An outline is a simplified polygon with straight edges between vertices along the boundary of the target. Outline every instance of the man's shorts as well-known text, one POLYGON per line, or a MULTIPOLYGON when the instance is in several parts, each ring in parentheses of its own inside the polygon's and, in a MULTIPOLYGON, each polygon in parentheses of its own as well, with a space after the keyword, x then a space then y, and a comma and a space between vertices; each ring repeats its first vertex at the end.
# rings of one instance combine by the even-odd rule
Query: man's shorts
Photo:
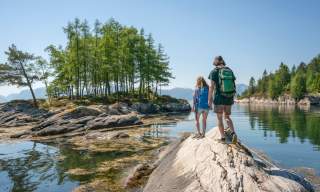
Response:
POLYGON ((217 113, 225 113, 227 115, 231 115, 231 105, 214 105, 214 112, 217 113))

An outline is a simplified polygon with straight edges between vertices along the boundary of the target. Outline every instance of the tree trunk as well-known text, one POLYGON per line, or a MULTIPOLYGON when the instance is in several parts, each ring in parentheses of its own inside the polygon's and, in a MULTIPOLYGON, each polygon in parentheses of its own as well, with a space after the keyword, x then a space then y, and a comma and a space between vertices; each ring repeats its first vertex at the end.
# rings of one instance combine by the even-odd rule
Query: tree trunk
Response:
POLYGON ((24 76, 26 78, 27 84, 30 90, 33 100, 34 106, 37 107, 38 107, 38 104, 33 90, 32 87, 31 83, 27 74, 26 73, 26 72, 22 63, 20 61, 20 65, 24 76))

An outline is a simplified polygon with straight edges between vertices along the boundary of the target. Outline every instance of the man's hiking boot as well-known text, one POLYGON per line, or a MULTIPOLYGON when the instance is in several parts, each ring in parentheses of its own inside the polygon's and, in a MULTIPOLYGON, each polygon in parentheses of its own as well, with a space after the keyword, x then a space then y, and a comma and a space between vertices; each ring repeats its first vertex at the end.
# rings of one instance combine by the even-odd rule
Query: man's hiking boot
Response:
POLYGON ((238 142, 237 137, 237 135, 233 132, 231 133, 232 139, 232 143, 235 144, 238 142))

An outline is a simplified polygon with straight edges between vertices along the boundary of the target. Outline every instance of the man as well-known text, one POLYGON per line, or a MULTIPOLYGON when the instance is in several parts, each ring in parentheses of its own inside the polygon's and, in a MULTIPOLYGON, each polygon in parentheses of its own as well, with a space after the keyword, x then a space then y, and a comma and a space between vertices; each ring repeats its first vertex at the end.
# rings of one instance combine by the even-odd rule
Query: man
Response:
POLYGON ((211 80, 209 92, 209 96, 208 103, 210 108, 212 109, 212 103, 214 104, 214 111, 217 115, 218 125, 219 131, 221 135, 221 142, 225 142, 225 136, 223 118, 223 116, 226 121, 227 125, 231 132, 232 139, 232 143, 237 143, 237 135, 235 134, 234 127, 231 117, 230 118, 231 112, 231 107, 234 102, 234 96, 236 92, 235 85, 235 77, 231 69, 227 67, 222 57, 223 56, 217 56, 214 60, 213 64, 215 65, 215 69, 212 70, 209 76, 210 81, 211 80), (213 95, 214 97, 213 101, 212 101, 213 95), (213 94, 214 91, 214 95, 213 94))

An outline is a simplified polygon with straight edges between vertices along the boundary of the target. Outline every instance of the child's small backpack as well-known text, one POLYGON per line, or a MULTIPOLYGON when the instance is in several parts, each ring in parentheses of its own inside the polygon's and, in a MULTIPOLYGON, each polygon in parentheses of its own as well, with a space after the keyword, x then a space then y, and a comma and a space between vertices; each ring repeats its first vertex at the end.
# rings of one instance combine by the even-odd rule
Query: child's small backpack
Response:
POLYGON ((226 67, 222 67, 224 68, 219 69, 219 88, 221 95, 225 96, 226 97, 234 97, 235 93, 236 93, 236 89, 235 80, 236 79, 233 72, 230 68, 226 67))

